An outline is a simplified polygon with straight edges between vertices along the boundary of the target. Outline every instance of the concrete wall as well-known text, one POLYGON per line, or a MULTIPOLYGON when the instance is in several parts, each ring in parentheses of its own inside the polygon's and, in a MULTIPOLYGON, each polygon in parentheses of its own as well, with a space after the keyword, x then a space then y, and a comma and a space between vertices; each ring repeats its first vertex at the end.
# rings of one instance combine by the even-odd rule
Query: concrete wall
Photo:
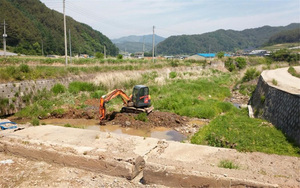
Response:
POLYGON ((249 102, 254 109, 254 113, 256 117, 261 117, 269 121, 278 128, 282 130, 286 135, 294 139, 299 146, 300 144, 300 95, 297 95, 286 92, 271 86, 266 82, 262 76, 260 76, 256 89, 254 93, 249 102))
POLYGON ((28 104, 30 103, 30 99, 35 95, 36 95, 38 91, 42 91, 45 87, 46 90, 50 90, 55 84, 60 83, 67 87, 68 87, 69 83, 75 81, 87 81, 94 77, 93 75, 87 75, 83 76, 76 76, 65 78, 40 80, 32 81, 10 82, 11 83, 0 84, 0 115, 10 115, 15 113, 22 108, 23 108, 28 104))

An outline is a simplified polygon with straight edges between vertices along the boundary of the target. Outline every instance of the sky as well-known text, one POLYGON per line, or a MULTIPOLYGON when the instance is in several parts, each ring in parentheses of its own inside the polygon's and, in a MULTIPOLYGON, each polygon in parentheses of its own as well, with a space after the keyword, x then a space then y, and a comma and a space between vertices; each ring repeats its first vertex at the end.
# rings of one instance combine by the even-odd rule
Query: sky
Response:
MULTIPOLYGON (((261 27, 266 25, 273 26, 285 26, 291 23, 300 23, 300 0, 66 0, 66 15, 78 21, 86 24, 99 31, 111 39, 116 39, 124 36, 135 35, 141 36, 153 33, 153 26, 155 26, 155 34, 163 37, 167 37, 175 35, 181 35, 200 34, 214 31, 220 29, 231 29, 240 31, 245 29, 261 27)), ((48 7, 62 13, 63 11, 63 0, 40 0, 48 7)))

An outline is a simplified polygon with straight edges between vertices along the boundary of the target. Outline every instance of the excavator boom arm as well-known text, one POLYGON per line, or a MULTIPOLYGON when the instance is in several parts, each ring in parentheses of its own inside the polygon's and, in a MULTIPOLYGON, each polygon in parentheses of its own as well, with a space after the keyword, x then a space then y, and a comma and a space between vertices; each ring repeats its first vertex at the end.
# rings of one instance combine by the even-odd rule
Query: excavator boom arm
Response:
POLYGON ((100 116, 100 121, 104 119, 105 117, 106 110, 105 105, 105 103, 113 99, 118 96, 121 96, 122 99, 124 104, 127 104, 131 99, 132 98, 128 97, 124 91, 120 89, 116 89, 112 91, 106 95, 101 97, 100 100, 99 112, 100 116))

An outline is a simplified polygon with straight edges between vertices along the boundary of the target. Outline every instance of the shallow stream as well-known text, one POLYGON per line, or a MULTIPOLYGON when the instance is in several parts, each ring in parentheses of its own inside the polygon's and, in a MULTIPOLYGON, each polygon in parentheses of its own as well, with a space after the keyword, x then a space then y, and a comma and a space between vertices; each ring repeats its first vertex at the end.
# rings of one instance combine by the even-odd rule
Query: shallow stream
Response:
MULTIPOLYGON (((128 127, 122 127, 119 125, 109 125, 111 124, 103 125, 99 125, 99 120, 95 120, 93 119, 89 120, 85 119, 46 119, 44 120, 40 120, 41 125, 42 124, 46 124, 64 126, 69 123, 72 127, 76 127, 86 129, 95 130, 103 132, 110 132, 120 134, 132 135, 134 136, 149 137, 168 140, 173 141, 179 141, 179 142, 187 139, 188 138, 184 135, 172 129, 163 127, 145 128, 141 128, 137 129, 128 127)), ((28 121, 24 120, 20 120, 22 121, 16 121, 16 123, 25 123, 28 121)))

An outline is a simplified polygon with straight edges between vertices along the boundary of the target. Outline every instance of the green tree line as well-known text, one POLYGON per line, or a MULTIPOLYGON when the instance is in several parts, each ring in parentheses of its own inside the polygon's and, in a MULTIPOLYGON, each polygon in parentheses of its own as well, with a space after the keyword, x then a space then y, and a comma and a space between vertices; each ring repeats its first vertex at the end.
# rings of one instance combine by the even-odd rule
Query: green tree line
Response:
MULTIPOLYGON (((5 18, 7 24, 6 29, 8 37, 7 38, 7 45, 9 50, 16 53, 32 55, 42 55, 42 46, 45 55, 51 54, 64 55, 64 41, 63 18, 63 14, 50 9, 38 0, 28 0, 24 1, 14 0, 0 0, 0 13, 1 11, 0 20, 2 23, 5 18)), ((73 54, 88 54, 92 55, 96 52, 103 52, 104 46, 106 46, 106 51, 108 55, 114 56, 118 54, 118 49, 110 40, 110 39, 98 31, 94 30, 89 26, 85 24, 76 21, 70 17, 67 17, 67 30, 71 32, 73 54)), ((0 46, 4 46, 1 41, 0 46)), ((2 26, 1 29, 3 31, 2 26)))

